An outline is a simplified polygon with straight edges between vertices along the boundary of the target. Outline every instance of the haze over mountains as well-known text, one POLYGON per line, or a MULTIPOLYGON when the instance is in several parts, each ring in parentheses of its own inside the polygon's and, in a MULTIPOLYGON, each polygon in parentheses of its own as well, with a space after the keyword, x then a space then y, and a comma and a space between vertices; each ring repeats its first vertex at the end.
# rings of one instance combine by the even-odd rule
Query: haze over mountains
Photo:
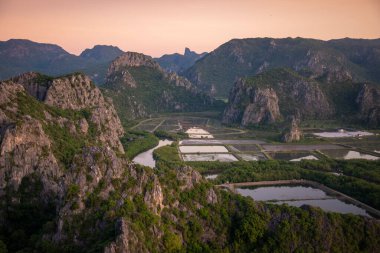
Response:
POLYGON ((222 45, 211 52, 198 54, 186 48, 184 54, 169 54, 156 59, 137 53, 126 53, 116 47, 98 45, 84 51, 78 56, 70 54, 57 45, 37 43, 26 40, 11 40, 0 43, 0 79, 5 79, 27 71, 35 71, 54 76, 75 72, 85 72, 97 85, 103 85, 107 94, 113 98, 119 111, 123 111, 122 118, 136 119, 160 112, 207 110, 216 105, 212 98, 229 97, 229 103, 224 115, 224 123, 247 125, 278 122, 295 113, 294 109, 303 105, 300 116, 305 119, 329 119, 337 117, 350 121, 364 123, 376 127, 380 121, 379 86, 375 84, 380 82, 380 39, 367 40, 363 39, 344 39, 325 41, 312 39, 294 38, 275 39, 269 38, 253 38, 251 39, 234 39, 222 45), (265 85, 269 90, 264 93, 261 87, 254 90, 250 85, 248 90, 239 90, 250 80, 259 80, 260 86, 265 85), (259 115, 252 116, 252 105, 259 115), (293 95, 285 99, 290 90, 293 95), (251 105, 246 102, 247 98, 251 100, 251 105), (270 102, 273 95, 274 103, 270 102), (319 108, 325 108, 320 113, 319 108), (250 119, 243 115, 250 115, 250 119))
POLYGON ((203 57, 207 54, 206 52, 198 54, 195 52, 190 50, 189 48, 185 48, 185 51, 183 55, 177 53, 173 54, 166 54, 159 58, 155 58, 155 59, 162 67, 168 71, 179 73, 181 73, 190 67, 197 61, 203 57))
MULTIPOLYGON (((125 52, 115 46, 97 45, 90 49, 86 49, 78 56, 69 53, 59 46, 53 44, 39 43, 28 40, 20 39, 11 39, 11 40, 0 42, 0 81, 29 71, 34 71, 49 75, 59 75, 68 74, 72 72, 83 72, 90 76, 97 84, 104 84, 107 70, 112 60, 125 52)), ((186 47, 184 55, 176 54, 168 55, 155 59, 167 70, 177 72, 182 71, 193 65, 194 62, 206 54, 204 53, 198 55, 186 47)))
POLYGON ((378 69, 380 68, 380 39, 369 40, 361 39, 345 39, 325 41, 312 39, 294 38, 275 39, 269 38, 254 38, 250 39, 234 39, 222 45, 197 62, 183 74, 192 82, 206 91, 217 96, 226 97, 233 84, 238 78, 252 76, 268 69, 282 67, 287 67, 302 73, 304 76, 330 83, 348 80, 359 81, 368 80, 376 82, 380 82, 380 77, 378 69))
POLYGON ((37 43, 27 40, 12 39, 4 42, 0 42, 0 79, 5 79, 30 71, 35 71, 50 75, 59 75, 82 71, 89 75, 94 81, 99 82, 103 80, 106 70, 111 60, 112 60, 123 52, 119 48, 111 46, 96 46, 91 49, 87 49, 79 56, 74 55, 69 53, 59 46, 52 44, 37 43))

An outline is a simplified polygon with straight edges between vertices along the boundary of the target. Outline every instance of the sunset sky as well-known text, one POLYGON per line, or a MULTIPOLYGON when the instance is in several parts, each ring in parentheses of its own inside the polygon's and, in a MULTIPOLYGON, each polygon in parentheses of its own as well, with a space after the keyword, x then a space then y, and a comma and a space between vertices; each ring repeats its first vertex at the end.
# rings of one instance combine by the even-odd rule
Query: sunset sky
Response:
POLYGON ((263 37, 303 37, 325 39, 348 37, 361 38, 380 38, 380 0, 227 0, 109 0, 0 0, 0 40, 4 41, 13 38, 23 38, 35 41, 58 44, 71 53, 78 54, 85 49, 97 44, 115 45, 126 51, 136 51, 155 56, 159 56, 165 53, 183 52, 184 47, 189 47, 197 52, 210 51, 232 38, 263 37))

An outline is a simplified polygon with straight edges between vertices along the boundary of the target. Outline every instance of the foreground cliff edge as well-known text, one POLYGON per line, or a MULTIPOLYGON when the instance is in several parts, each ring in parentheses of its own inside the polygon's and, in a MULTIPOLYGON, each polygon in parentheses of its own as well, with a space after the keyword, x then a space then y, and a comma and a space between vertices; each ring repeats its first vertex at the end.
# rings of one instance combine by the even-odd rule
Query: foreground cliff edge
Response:
POLYGON ((246 198, 217 189, 203 179, 199 173, 181 163, 159 162, 156 170, 135 165, 128 160, 119 139, 125 134, 111 100, 105 98, 88 77, 82 74, 75 74, 53 79, 36 73, 28 73, 0 83, 0 249, 4 252, 206 252, 292 252, 296 251, 315 252, 378 252, 380 248, 380 225, 377 220, 357 216, 325 213, 318 209, 306 207, 301 209, 282 206, 263 205, 246 198))

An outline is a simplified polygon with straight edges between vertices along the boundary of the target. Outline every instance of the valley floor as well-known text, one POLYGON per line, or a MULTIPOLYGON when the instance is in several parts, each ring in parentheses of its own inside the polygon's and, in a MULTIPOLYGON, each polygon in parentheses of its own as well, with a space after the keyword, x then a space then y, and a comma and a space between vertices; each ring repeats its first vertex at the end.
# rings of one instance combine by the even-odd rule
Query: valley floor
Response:
POLYGON ((159 117, 142 120, 131 129, 153 132, 158 131, 172 132, 185 131, 191 128, 196 127, 205 130, 213 137, 212 139, 204 138, 193 138, 179 141, 181 158, 186 161, 235 161, 239 160, 250 161, 273 159, 277 160, 298 161, 302 159, 310 159, 317 160, 329 158, 334 159, 357 159, 376 160, 380 159, 380 134, 375 131, 368 132, 370 136, 353 136, 342 138, 325 138, 315 135, 315 133, 328 132, 337 133, 341 127, 335 123, 336 128, 332 128, 331 122, 327 122, 326 128, 322 128, 321 121, 313 124, 319 127, 312 128, 304 126, 305 137, 302 141, 290 144, 286 144, 279 142, 280 136, 278 130, 269 128, 257 129, 245 129, 229 127, 222 125, 218 118, 216 113, 194 113, 190 114, 164 115, 159 117), (213 146, 225 147, 219 150, 213 146), (182 148, 180 147, 195 146, 192 148, 182 148))

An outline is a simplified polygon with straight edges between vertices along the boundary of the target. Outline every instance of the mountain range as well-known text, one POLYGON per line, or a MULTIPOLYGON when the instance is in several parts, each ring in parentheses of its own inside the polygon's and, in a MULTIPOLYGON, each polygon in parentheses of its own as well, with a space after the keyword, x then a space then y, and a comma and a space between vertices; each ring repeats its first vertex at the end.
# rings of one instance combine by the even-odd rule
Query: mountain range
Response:
POLYGON ((254 38, 250 39, 234 39, 222 45, 199 60, 194 65, 184 72, 184 76, 186 77, 201 89, 215 96, 222 97, 227 97, 235 81, 241 78, 253 76, 269 69, 283 67, 289 68, 294 70, 309 78, 315 79, 321 82, 328 83, 343 82, 347 80, 380 82, 380 76, 379 72, 380 64, 380 39, 369 40, 361 39, 344 39, 325 41, 312 39, 296 38, 272 39, 274 38, 254 38))
POLYGON ((224 106, 214 98, 229 98, 229 103, 224 111, 223 122, 227 124, 238 124, 244 126, 280 122, 289 116, 300 113, 301 119, 329 119, 336 118, 377 128, 380 121, 379 87, 380 79, 380 39, 367 40, 361 39, 342 39, 326 41, 312 39, 296 38, 275 39, 271 38, 253 38, 251 39, 234 39, 222 45, 209 53, 198 54, 186 48, 184 54, 173 54, 155 58, 138 53, 124 52, 117 47, 100 45, 85 50, 78 56, 70 54, 57 45, 36 43, 28 40, 11 40, 0 43, 0 79, 5 79, 27 71, 35 71, 55 76, 79 71, 85 73, 104 90, 105 95, 112 98, 123 122, 163 112, 177 112, 220 109, 224 106))
POLYGON ((112 98, 122 120, 124 122, 138 118, 147 117, 150 115, 165 112, 174 112, 197 111, 210 109, 220 104, 195 86, 185 78, 180 76, 173 72, 167 72, 151 57, 143 54, 132 52, 127 52, 116 58, 109 67, 106 77, 106 81, 102 88, 105 95, 112 98))
MULTIPOLYGON (((104 84, 108 68, 111 62, 117 57, 125 52, 115 46, 97 45, 90 49, 86 49, 78 56, 69 53, 59 46, 53 44, 39 43, 23 39, 11 39, 7 41, 0 41, 0 80, 4 80, 23 73, 32 71, 54 76, 68 74, 74 72, 82 72, 88 75, 93 81, 99 85, 104 84)), ((207 53, 197 54, 186 47, 184 55, 176 54, 166 55, 155 59, 165 70, 178 73, 193 65, 197 60, 203 57, 207 53)))
POLYGON ((295 71, 287 68, 278 68, 264 71, 254 76, 240 79, 236 82, 231 90, 229 98, 229 102, 223 114, 223 122, 226 124, 237 124, 243 126, 247 126, 276 123, 281 122, 290 116, 295 116, 303 120, 316 120, 333 119, 348 123, 352 123, 363 124, 367 126, 375 128, 380 125, 380 86, 366 82, 354 82, 351 80, 329 83, 319 81, 315 79, 303 76, 295 71))
POLYGON ((118 47, 99 45, 91 49, 87 49, 78 56, 69 53, 59 46, 52 44, 38 43, 28 40, 12 39, 0 43, 0 81, 30 71, 40 72, 49 75, 61 75, 76 72, 83 72, 89 75, 96 83, 102 83, 108 66, 112 60, 123 52, 118 47))
MULTIPOLYGON (((125 133, 112 101, 86 75, 78 73, 54 78, 30 72, 0 83, 0 252, 25 252, 68 253, 91 252, 107 253, 144 252, 338 252, 378 252, 380 245, 379 239, 380 225, 376 219, 355 215, 324 212, 320 209, 305 205, 300 208, 283 205, 267 204, 221 189, 205 179, 199 172, 182 162, 175 162, 178 156, 177 146, 166 146, 156 153, 157 169, 137 165, 128 159, 120 139, 125 133), (159 158, 171 154, 170 161, 159 158)), ((319 171, 323 164, 317 163, 270 162, 241 163, 244 178, 262 176, 272 178, 281 174, 298 177, 324 178, 332 184, 363 194, 369 192, 373 199, 371 203, 378 206, 376 182, 376 173, 369 166, 377 166, 375 162, 367 165, 369 173, 360 176, 369 180, 319 171)), ((136 68, 150 68, 157 67, 154 61, 140 54, 128 53, 116 59, 109 69, 109 78, 121 78, 124 72, 145 71, 136 68)), ((226 169, 235 177, 240 175, 231 169, 226 169)), ((224 169, 227 163, 216 165, 224 169)))
POLYGON ((166 54, 159 58, 155 58, 156 61, 166 70, 170 72, 182 73, 190 67, 197 61, 203 57, 207 54, 206 52, 198 54, 196 52, 192 51, 188 48, 185 48, 185 51, 183 55, 177 53, 173 54, 166 54))

